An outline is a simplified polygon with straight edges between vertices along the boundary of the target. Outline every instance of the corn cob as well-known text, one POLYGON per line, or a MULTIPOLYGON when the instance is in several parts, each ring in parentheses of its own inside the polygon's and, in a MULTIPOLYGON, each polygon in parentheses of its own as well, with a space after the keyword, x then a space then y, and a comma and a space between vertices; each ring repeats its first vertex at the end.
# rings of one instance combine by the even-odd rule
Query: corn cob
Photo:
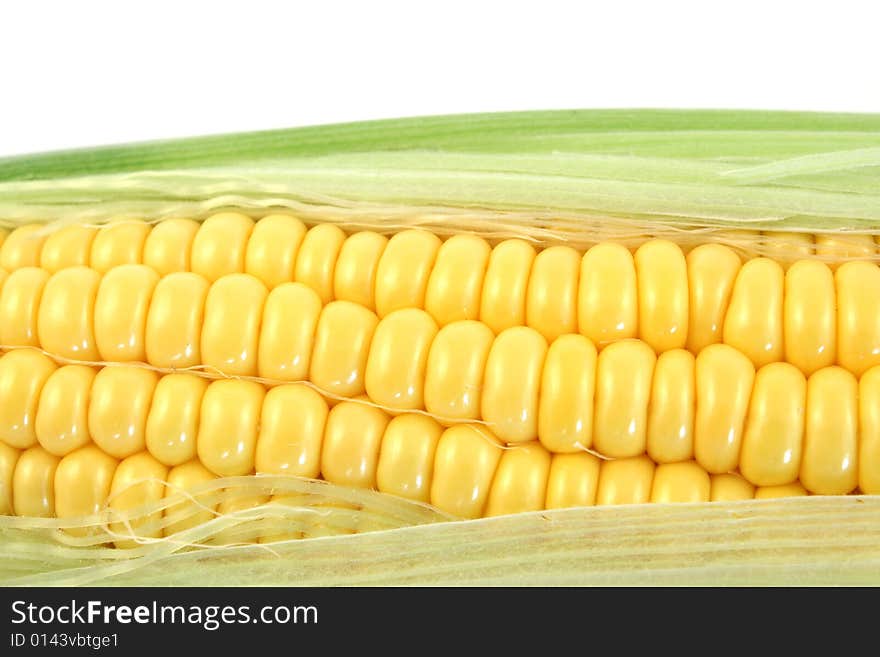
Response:
MULTIPOLYGON (((26 449, 19 491, 46 489, 46 477, 28 476, 38 462, 46 473, 60 467, 64 491, 88 470, 83 454, 97 459, 85 500, 66 493, 62 517, 97 511, 114 490, 120 494, 115 508, 145 502, 145 495, 123 493, 142 476, 164 481, 170 468, 198 459, 216 477, 281 472, 374 489, 387 416, 378 409, 349 411, 360 434, 352 445, 344 430, 321 431, 329 411, 317 391, 294 384, 270 388, 251 381, 208 381, 196 374, 159 374, 154 368, 208 367, 228 376, 258 376, 275 383, 308 380, 333 400, 361 396, 390 411, 425 410, 444 422, 484 420, 491 441, 523 445, 524 455, 484 457, 484 469, 465 478, 471 491, 484 490, 466 505, 440 486, 435 497, 415 496, 456 514, 473 517, 555 506, 576 496, 548 477, 551 456, 592 448, 609 460, 599 481, 626 482, 593 486, 599 504, 689 498, 677 486, 696 491, 694 501, 709 500, 709 476, 738 470, 761 491, 801 483, 814 493, 875 492, 878 464, 870 435, 859 449, 857 380, 852 373, 809 357, 832 355, 834 301, 813 319, 815 289, 836 294, 827 265, 801 260, 788 267, 785 323, 793 337, 787 351, 809 376, 777 354, 755 374, 754 360, 727 344, 713 343, 690 352, 683 349, 689 302, 724 313, 724 296, 730 294, 724 334, 734 345, 767 306, 782 309, 782 268, 769 259, 755 259, 739 269, 739 259, 724 247, 708 244, 689 253, 690 272, 712 269, 688 290, 686 260, 671 242, 648 241, 634 253, 612 243, 599 244, 580 259, 573 250, 551 247, 534 259, 528 289, 552 290, 566 271, 597 272, 582 279, 599 281, 615 275, 614 262, 631 263, 631 274, 621 296, 642 321, 654 343, 619 335, 598 345, 580 333, 562 333, 548 344, 549 327, 512 326, 495 335, 486 323, 469 319, 438 323, 411 291, 383 318, 355 301, 321 299, 321 276, 277 283, 271 291, 255 275, 234 272, 245 251, 223 264, 196 257, 203 274, 176 271, 161 277, 151 266, 116 262, 103 272, 76 264, 50 272, 29 265, 12 270, 0 297, 2 342, 11 347, 39 346, 46 350, 14 349, 0 359, 0 388, 6 401, 0 437, 10 448, 26 449), (500 472, 498 490, 515 491, 529 476, 529 460, 547 461, 532 478, 532 493, 489 494, 496 466, 516 458, 500 472), (57 365, 49 355, 75 360, 133 363, 96 370, 84 364, 57 365), (664 473, 653 495, 646 454, 689 486, 664 473), (311 427, 293 453, 284 427, 311 427), (117 484, 111 476, 119 460, 126 464, 117 484), (508 497, 530 499, 517 508, 508 497), (696 458, 693 468, 672 467, 696 458)), ((611 315, 609 295, 597 283, 583 293, 580 313, 593 313, 598 324, 611 315)), ((540 307, 539 317, 575 317, 574 304, 555 308, 547 294, 526 295, 525 308, 540 307)), ((848 264, 837 272, 839 297, 856 294, 868 274, 860 271, 848 279, 848 264)), ((401 459, 382 470, 387 491, 410 490, 411 483, 395 481, 394 471, 408 468, 401 459)), ((206 253, 220 252, 221 237, 193 231, 206 253)), ((431 450, 423 445, 417 481, 430 482, 431 450)), ((841 306, 850 316, 874 302, 870 293, 841 306)), ((218 215, 227 222, 236 217, 242 235, 252 222, 242 215, 218 215)), ((324 279, 333 258, 312 258, 324 279)), ((343 247, 339 231, 332 226, 330 251, 343 247)), ((46 512, 51 494, 43 493, 33 515, 46 512)), ((479 298, 478 276, 470 276, 471 299, 479 298)), ((868 320, 856 318, 854 331, 865 334, 868 320)), ((419 241, 427 233, 412 231, 398 235, 419 241)), ((162 498, 162 487, 153 487, 146 501, 162 498)), ((461 268, 437 268, 446 280, 461 268)), ((524 243, 501 242, 504 253, 524 243)), ((554 324, 574 331, 576 321, 554 324)))
MULTIPOLYGON (((7 234, 0 252, 0 484, 0 512, 71 520, 110 509, 108 529, 120 548, 196 530, 216 515, 271 514, 271 507, 301 508, 305 497, 262 489, 229 501, 201 495, 199 487, 253 474, 316 477, 347 488, 376 489, 465 519, 589 505, 723 501, 880 491, 879 368, 876 321, 880 284, 874 235, 765 230, 673 234, 645 226, 624 239, 582 237, 569 245, 561 238, 570 227, 553 216, 534 219, 548 239, 407 229, 392 225, 367 230, 275 213, 262 217, 250 207, 247 214, 224 212, 199 221, 180 219, 20 227, 7 234), (190 501, 170 501, 178 491, 197 491, 190 501)), ((269 541, 339 532, 330 519, 307 526, 269 523, 262 528, 216 532, 214 542, 269 541)), ((358 504, 335 502, 341 517, 358 504)), ((85 540, 95 529, 70 529, 85 540)))

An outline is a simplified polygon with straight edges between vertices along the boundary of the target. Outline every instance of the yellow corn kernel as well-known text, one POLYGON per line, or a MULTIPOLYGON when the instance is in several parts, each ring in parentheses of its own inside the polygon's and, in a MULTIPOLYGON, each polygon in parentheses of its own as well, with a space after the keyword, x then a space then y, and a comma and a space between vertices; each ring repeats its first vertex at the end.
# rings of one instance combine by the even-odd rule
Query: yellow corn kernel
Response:
POLYGON ((365 393, 365 375, 371 343, 378 323, 377 316, 362 306, 346 301, 335 301, 325 306, 318 319, 309 369, 309 380, 324 392, 344 397, 353 397, 365 393))
POLYGON ((858 484, 858 382, 850 372, 838 367, 823 368, 809 377, 807 384, 807 403, 805 436, 799 482, 810 492, 823 495, 846 494, 852 492, 858 484))
POLYGON ((598 356, 597 369, 593 447, 604 455, 614 458, 635 456, 645 452, 648 408, 656 356, 648 345, 638 340, 626 340, 608 345, 598 356))
POLYGON ((223 212, 211 216, 204 220, 193 239, 190 260, 192 272, 199 274, 212 283, 228 274, 244 272, 246 251, 248 240, 254 228, 254 221, 248 216, 233 212, 223 212))
POLYGON ((316 478, 320 475, 322 442, 328 415, 328 404, 319 393, 302 384, 286 384, 269 389, 263 401, 259 432, 255 456, 255 468, 258 473, 285 474, 311 478, 316 478))
POLYGON ((154 371, 137 366, 122 365, 102 368, 96 375, 92 384, 88 415, 89 431, 96 445, 114 458, 123 459, 144 449, 146 424, 155 388, 159 378, 154 371))
POLYGON ((102 274, 117 266, 128 264, 136 264, 142 262, 144 244, 151 229, 150 225, 144 221, 132 220, 122 220, 109 223, 100 228, 92 241, 89 259, 89 266, 93 269, 102 274))
POLYGON ((484 515, 489 516, 505 515, 544 509, 548 479, 551 462, 551 454, 538 442, 530 442, 516 445, 505 450, 500 459, 490 490, 484 515))
POLYGON ((805 496, 809 494, 805 488, 798 482, 778 486, 758 487, 755 491, 755 499, 776 499, 781 498, 805 496))
POLYGON ((731 249, 723 245, 710 243, 698 246, 688 253, 686 260, 689 289, 689 313, 687 347, 696 357, 704 347, 721 341, 726 314, 731 294, 741 266, 740 257, 731 249))
POLYGON ((361 488, 376 488, 376 472, 382 438, 390 419, 388 415, 381 410, 360 401, 344 401, 334 406, 328 414, 321 457, 321 472, 324 479, 333 483, 361 488))
POLYGON ((745 355, 726 344, 715 344, 704 348, 696 358, 695 377, 698 403, 695 418, 694 451, 697 462, 710 473, 714 474, 732 471, 737 467, 742 441, 744 424, 755 376, 755 368, 745 355))
POLYGON ((96 373, 94 368, 83 365, 67 365, 58 368, 50 374, 42 388, 39 398, 34 425, 37 438, 41 446, 51 454, 61 457, 89 443, 91 439, 88 423, 88 416, 92 386, 96 373))
POLYGON ((279 285, 293 281, 297 258, 307 230, 300 219, 287 215, 275 214, 265 216, 254 225, 247 242, 243 271, 261 280, 270 290, 279 285))
POLYGON ((146 360, 146 350, 145 343, 147 314, 152 295, 159 278, 153 269, 145 265, 123 265, 114 268, 105 274, 100 283, 96 297, 94 322, 96 345, 101 359, 108 362, 124 362, 135 361, 142 362, 146 360))
POLYGON ((553 452, 573 452, 591 447, 593 426, 593 401, 596 382, 597 355, 595 345, 587 338, 578 334, 568 334, 560 337, 553 341, 547 352, 542 375, 538 413, 538 436, 544 447, 553 452))
POLYGON ((645 504, 650 501, 655 468, 654 463, 645 455, 602 462, 599 474, 599 481, 596 500, 597 505, 645 504))
POLYGON ((621 339, 637 337, 638 331, 638 294, 636 270, 632 254, 623 246, 613 243, 600 243, 588 250, 581 261, 578 295, 578 322, 579 332, 589 338, 599 347, 621 339))
POLYGON ((817 370, 835 364, 837 335, 836 298, 834 276, 827 265, 814 261, 803 260, 795 263, 788 270, 785 277, 784 324, 785 359, 797 367, 808 376, 817 370))
POLYGON ((50 276, 43 268, 25 267, 12 272, 6 277, 0 296, 0 344, 10 346, 40 346, 37 328, 38 316, 43 290, 50 276))
MULTIPOLYGON (((55 516, 54 476, 60 459, 37 445, 22 452, 17 461, 12 479, 12 505, 15 515, 33 517, 43 517, 50 518, 55 516)), ((0 474, 0 481, 3 481, 3 474, 0 474)), ((4 506, 0 500, 0 507, 4 506)))
POLYGON ((880 364, 880 267, 870 262, 847 262, 839 267, 835 275, 837 298, 837 352, 838 364, 858 376, 874 365, 880 364))
POLYGON ((564 334, 577 332, 578 324, 578 284, 581 259, 577 251, 569 247, 555 246, 546 249, 539 253, 532 264, 526 299, 526 324, 535 329, 549 342, 564 334))
POLYGON ((14 473, 21 451, 0 441, 0 516, 13 514, 14 508, 14 473))
POLYGON ((164 535, 170 536, 203 524, 215 517, 214 511, 215 507, 208 494, 194 490, 217 478, 196 459, 171 468, 168 474, 164 497, 177 499, 183 497, 180 501, 166 507, 164 511, 165 524, 164 535))
POLYGON ((859 406, 859 488, 863 494, 880 494, 880 366, 875 366, 866 372, 860 379, 858 396, 859 406))
POLYGON ((671 242, 663 240, 651 240, 639 247, 634 256, 637 279, 639 306, 639 336, 658 353, 685 346, 688 332, 688 305, 689 293, 686 259, 679 246, 671 242))
POLYGON ((784 272, 779 264, 767 258, 754 258, 743 265, 737 276, 724 322, 723 337, 724 342, 743 352, 758 367, 771 362, 783 360, 783 318, 784 272))
POLYGON ((205 303, 209 288, 209 282, 200 275, 189 272, 176 272, 161 278, 154 288, 147 316, 144 341, 147 362, 155 366, 165 368, 182 368, 191 367, 202 363, 201 352, 202 327, 204 319, 205 303))
POLYGON ((82 225, 69 225, 61 228, 49 234, 41 249, 39 266, 51 274, 68 267, 77 266, 88 266, 90 262, 90 256, 92 244, 98 232, 98 228, 82 225))
POLYGON ((258 350, 258 372, 261 377, 284 381, 301 381, 307 379, 317 324, 322 308, 320 297, 314 290, 302 283, 282 283, 269 292, 263 308, 258 350))
POLYGON ((693 458, 695 410, 696 404, 695 359, 691 353, 682 349, 674 349, 662 353, 657 360, 654 369, 649 407, 646 440, 647 452, 654 461, 658 463, 685 461, 693 458))
POLYGON ((44 385, 56 368, 56 364, 49 358, 40 352, 29 349, 11 350, 0 357, 0 436, 0 442, 19 449, 26 449, 37 443, 35 424, 39 398, 44 385))
POLYGON ((129 518, 128 514, 150 504, 158 503, 164 496, 168 468, 146 452, 141 452, 123 459, 116 468, 111 485, 109 507, 114 512, 113 517, 123 517, 120 521, 110 523, 110 531, 125 536, 132 536, 131 540, 117 538, 114 542, 117 547, 124 548, 137 547, 139 543, 137 539, 161 537, 163 533, 159 523, 162 514, 162 510, 129 518))
POLYGON ((655 470, 652 485, 650 501, 657 503, 689 503, 706 502, 710 500, 711 485, 710 476, 706 471, 693 461, 659 464, 655 470))
POLYGON ((379 491, 426 503, 430 502, 430 495, 435 455, 443 428, 431 418, 418 414, 403 414, 392 419, 385 430, 381 445, 377 468, 376 483, 379 491))
POLYGON ((203 363, 228 375, 251 376, 256 375, 258 370, 258 345, 261 321, 267 290, 264 284, 250 274, 227 274, 211 285, 205 302, 204 319, 201 332, 201 354, 203 363))
POLYGON ((495 437, 483 427, 476 425, 455 425, 445 430, 440 438, 434 460, 434 469, 430 495, 430 504, 457 517, 472 519, 483 517, 490 490, 503 450, 495 437))
POLYGON ((421 409, 424 404, 424 383, 428 356, 432 341, 437 332, 437 325, 427 312, 417 309, 401 309, 387 315, 377 324, 371 344, 365 372, 365 389, 371 400, 387 408, 398 410, 421 409))
POLYGON ((876 252, 876 247, 872 235, 864 234, 818 233, 815 237, 815 250, 816 254, 828 260, 832 269, 836 269, 839 262, 847 260, 860 259, 870 259, 876 252))
POLYGON ((168 219, 155 224, 144 242, 142 263, 153 269, 161 276, 176 272, 190 272, 192 244, 199 229, 200 224, 192 219, 168 219))
POLYGON ((10 232, 0 246, 0 267, 10 272, 23 267, 38 267, 40 263, 40 254, 47 235, 44 224, 30 224, 17 227, 10 232))
POLYGON ((803 374, 790 363, 772 363, 758 370, 754 382, 740 456, 740 470, 744 477, 757 486, 773 486, 791 483, 797 480, 801 463, 806 405, 807 383, 803 374))
POLYGON ((265 394, 265 387, 250 381, 230 379, 213 381, 205 391, 202 401, 197 440, 197 452, 200 460, 210 471, 219 476, 240 476, 253 473, 261 410, 265 394))
POLYGON ((483 377, 489 352, 494 339, 492 332, 483 322, 464 320, 446 325, 438 331, 431 345, 425 372, 424 399, 426 409, 437 416, 451 420, 476 420, 480 418, 480 405, 483 377))
POLYGON ((305 234, 298 252, 294 274, 294 280, 306 284, 317 292, 324 304, 329 303, 333 298, 334 271, 337 258, 346 236, 341 229, 331 224, 320 224, 312 228, 305 234))
POLYGON ((492 344, 487 360, 481 402, 482 416, 496 436, 506 442, 523 442, 535 439, 537 435, 539 392, 543 365, 548 347, 546 341, 540 333, 530 327, 513 327, 502 332, 492 344))
POLYGON ((511 239, 502 241, 492 250, 483 282, 480 311, 480 321, 484 323, 496 334, 500 334, 504 329, 526 324, 526 301, 531 270, 536 254, 534 247, 521 240, 511 239))
POLYGON ((155 387, 145 426, 145 444, 150 453, 161 463, 168 466, 177 466, 194 458, 197 453, 197 441, 200 413, 203 397, 208 385, 208 380, 192 374, 179 373, 161 377, 155 387))
POLYGON ((376 312, 380 318, 396 310, 404 308, 423 308, 429 277, 441 244, 440 239, 432 233, 422 230, 406 230, 396 234, 389 240, 379 261, 376 276, 375 298, 376 312))
MULTIPOLYGON (((113 477, 118 461, 95 445, 86 445, 64 456, 57 466, 54 482, 56 516, 61 519, 78 517, 96 514, 105 508, 110 493, 113 477)), ((97 533, 101 530, 98 525, 68 528, 67 531, 75 536, 85 536, 97 533)))
POLYGON ((546 509, 591 506, 595 504, 598 486, 600 467, 599 459, 591 453, 575 453, 573 454, 554 454, 549 471, 546 498, 546 509))
POLYGON ((378 266, 388 242, 387 237, 371 231, 363 231, 350 235, 341 247, 334 272, 334 295, 336 299, 348 301, 359 304, 370 310, 375 312, 375 291, 378 266))
POLYGON ((429 278, 425 296, 425 309, 441 327, 455 321, 479 318, 481 290, 491 249, 486 241, 473 235, 461 234, 450 238, 440 246, 429 278))
POLYGON ((711 492, 710 497, 711 501, 733 501, 754 499, 755 493, 755 487, 742 477, 736 474, 728 473, 711 475, 711 492))
POLYGON ((55 355, 72 359, 95 361, 100 358, 96 344, 94 332, 94 312, 97 293, 101 277, 96 270, 78 266, 65 269, 53 274, 45 284, 38 313, 37 330, 39 341, 43 349, 55 355))

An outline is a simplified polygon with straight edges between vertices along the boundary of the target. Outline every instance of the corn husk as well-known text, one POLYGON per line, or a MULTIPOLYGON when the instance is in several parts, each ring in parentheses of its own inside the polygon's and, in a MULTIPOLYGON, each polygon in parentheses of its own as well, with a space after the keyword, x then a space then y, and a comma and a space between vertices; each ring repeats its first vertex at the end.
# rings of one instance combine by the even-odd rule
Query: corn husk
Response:
MULTIPOLYGON (((880 234, 880 115, 707 111, 620 111, 538 112, 419 118, 199 138, 35 155, 0 160, 0 222, 8 226, 39 222, 49 231, 68 222, 102 222, 124 218, 204 217, 225 208, 260 216, 270 211, 290 211, 310 223, 325 221, 390 233, 405 227, 424 226, 446 235, 468 230, 494 240, 517 235, 541 245, 567 243, 581 248, 608 238, 632 245, 658 235, 686 244, 714 237, 760 254, 767 237, 779 232, 880 234), (744 235, 763 234, 754 244, 744 235)), ((880 500, 875 497, 799 498, 750 502, 571 509, 461 522, 429 507, 375 493, 286 477, 251 477, 213 482, 204 493, 214 500, 257 493, 298 495, 298 505, 265 504, 224 516, 166 539, 143 540, 133 550, 109 547, 128 534, 117 527, 139 518, 157 518, 158 507, 141 509, 121 518, 108 515, 62 521, 0 517, 0 583, 9 585, 64 584, 206 585, 519 584, 877 584, 880 577, 880 500), (306 536, 295 540, 254 543, 280 529, 306 536), (72 538, 64 528, 92 528, 88 538, 72 538)))
MULTIPOLYGON (((456 520, 430 508, 368 491, 336 489, 319 498, 325 504, 337 493, 348 504, 357 499, 358 512, 310 503, 299 508, 268 505, 214 520, 170 538, 145 543, 135 549, 119 549, 99 544, 113 537, 108 531, 77 543, 58 529, 72 522, 0 517, 0 538, 4 547, 0 581, 3 585, 118 585, 163 586, 257 585, 275 586, 454 585, 831 585, 880 583, 880 498, 873 496, 808 497, 723 503, 669 505, 659 504, 555 510, 470 521, 456 520), (312 527, 318 522, 334 531, 322 536, 261 544, 249 542, 284 522, 288 531, 312 527), (212 544, 212 537, 224 533, 238 540, 222 545, 212 544)), ((309 482, 275 482, 276 490, 308 488, 309 482)), ((110 517, 82 519, 78 525, 93 523, 106 527, 110 517)), ((258 490, 263 483, 241 484, 258 490)))

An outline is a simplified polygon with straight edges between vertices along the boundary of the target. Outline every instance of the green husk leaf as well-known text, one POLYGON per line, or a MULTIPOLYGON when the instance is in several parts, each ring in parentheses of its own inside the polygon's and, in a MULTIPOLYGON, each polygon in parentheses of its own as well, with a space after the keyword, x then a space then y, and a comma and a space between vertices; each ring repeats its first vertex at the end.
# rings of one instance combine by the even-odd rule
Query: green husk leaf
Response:
POLYGON ((0 219, 8 222, 85 220, 102 221, 119 216, 158 218, 181 215, 200 218, 219 208, 235 207, 256 212, 268 208, 330 213, 353 224, 386 211, 403 223, 490 232, 494 221, 527 229, 530 215, 555 215, 549 237, 583 237, 599 222, 627 220, 663 230, 741 226, 771 230, 875 232, 880 220, 880 115, 727 111, 601 110, 446 116, 359 123, 178 140, 35 155, 0 160, 0 219))
MULTIPOLYGON (((880 582, 880 497, 851 496, 795 498, 723 503, 671 505, 657 504, 556 510, 459 522, 410 502, 391 498, 379 509, 372 509, 374 531, 352 534, 346 532, 364 521, 371 496, 388 497, 365 491, 345 491, 343 498, 364 500, 365 506, 357 512, 336 511, 337 534, 262 544, 242 544, 219 547, 191 547, 190 542, 209 540, 211 535, 237 527, 235 537, 245 542, 267 532, 267 522, 286 523, 287 528, 301 528, 304 508, 262 506, 232 518, 219 518, 183 535, 128 550, 88 545, 72 546, 36 531, 20 519, 0 517, 0 535, 6 550, 0 565, 0 585, 139 585, 143 586, 266 585, 314 586, 409 585, 876 585, 880 582)), ((56 529, 63 522, 42 521, 56 529)))
POLYGON ((592 152, 625 148, 632 155, 658 150, 671 156, 713 158, 743 153, 748 157, 771 156, 775 158, 805 152, 839 150, 843 147, 880 146, 880 115, 795 112, 704 110, 635 110, 561 110, 419 117, 181 139, 130 145, 118 145, 0 159, 0 181, 44 179, 143 170, 184 169, 235 164, 290 157, 315 156, 344 153, 430 149, 452 152, 532 153, 557 151, 592 152))

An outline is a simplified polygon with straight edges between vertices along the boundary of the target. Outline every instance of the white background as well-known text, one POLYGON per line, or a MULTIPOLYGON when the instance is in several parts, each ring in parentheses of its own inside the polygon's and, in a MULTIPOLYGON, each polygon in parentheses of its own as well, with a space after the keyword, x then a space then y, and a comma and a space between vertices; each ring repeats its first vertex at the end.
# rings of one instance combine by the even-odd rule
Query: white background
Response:
POLYGON ((498 110, 588 107, 720 107, 880 112, 880 19, 877 2, 684 1, 522 2, 328 2, 177 2, 3 2, 0 6, 0 155, 137 140, 409 115, 498 110))

